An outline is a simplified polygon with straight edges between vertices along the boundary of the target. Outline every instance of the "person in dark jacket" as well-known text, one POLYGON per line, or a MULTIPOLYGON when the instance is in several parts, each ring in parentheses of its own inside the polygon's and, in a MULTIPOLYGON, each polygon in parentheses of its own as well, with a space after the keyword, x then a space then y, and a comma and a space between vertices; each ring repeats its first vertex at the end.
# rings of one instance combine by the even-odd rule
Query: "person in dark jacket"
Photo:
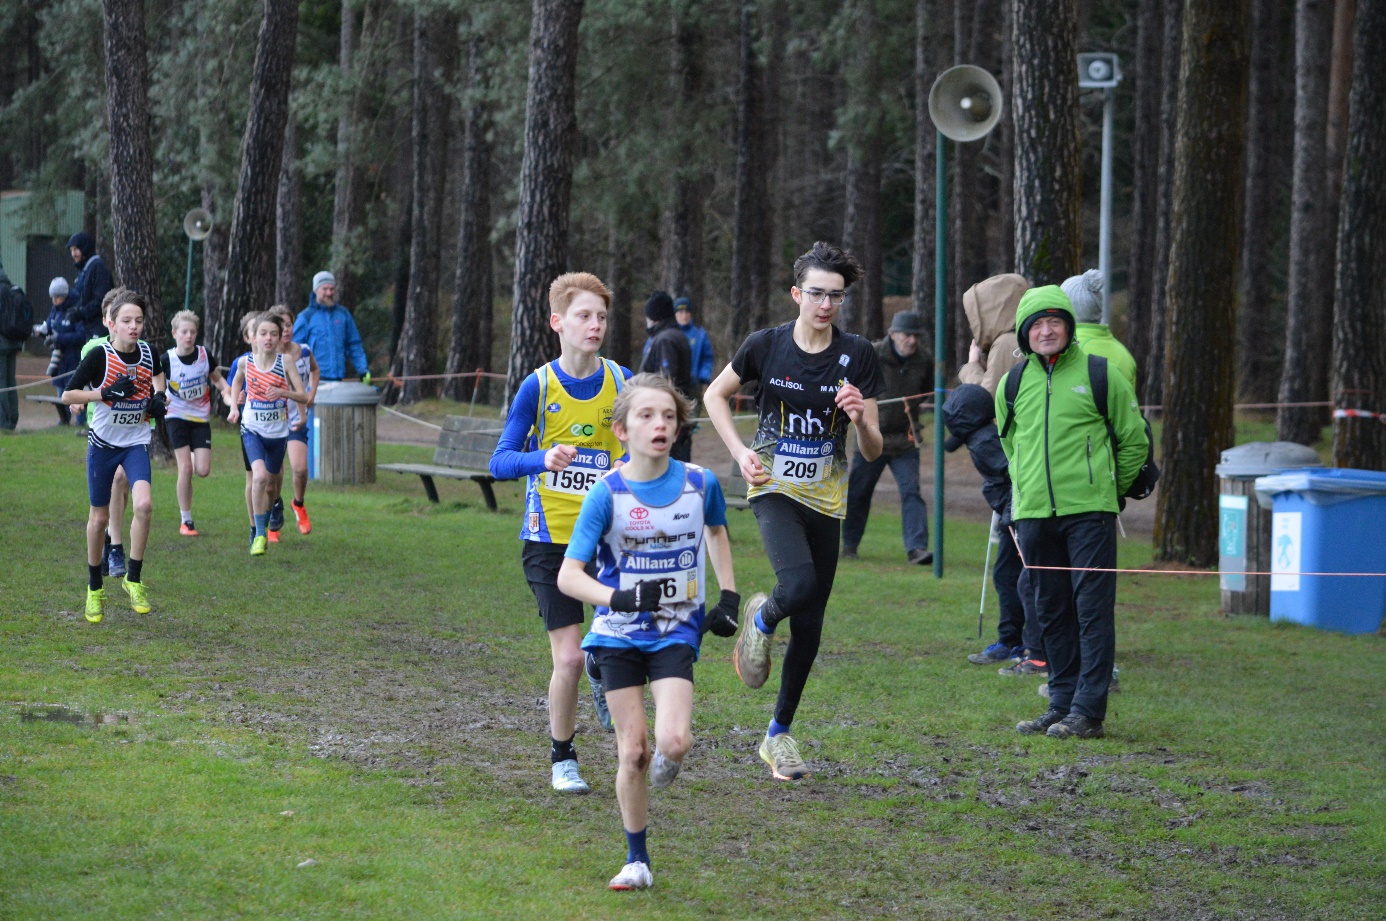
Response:
POLYGON ((875 460, 868 461, 859 452, 853 459, 849 474, 846 516, 842 532, 842 559, 855 559, 866 525, 876 484, 888 465, 891 470, 901 497, 903 539, 909 563, 923 565, 931 564, 934 556, 928 549, 927 507, 919 491, 920 456, 915 433, 925 400, 921 394, 932 392, 932 359, 918 348, 926 329, 917 313, 902 310, 894 315, 887 337, 874 344, 886 387, 879 409, 879 425, 883 440, 883 450, 875 460), (913 398, 900 402, 892 402, 904 397, 913 398))
MULTIPOLYGON (((52 305, 46 321, 34 327, 35 336, 42 336, 46 347, 50 349, 50 362, 46 374, 52 379, 60 397, 68 379, 80 362, 82 347, 88 339, 85 326, 78 316, 67 280, 60 276, 50 282, 49 293, 52 305)), ((68 406, 57 404, 57 409, 60 425, 68 425, 72 419, 68 406)))
POLYGON ((68 241, 69 252, 78 270, 77 278, 71 287, 69 298, 72 302, 78 319, 83 324, 86 337, 104 336, 106 332, 102 320, 102 303, 107 293, 114 288, 113 276, 103 259, 95 250, 95 242, 91 235, 82 230, 71 236, 68 241))
POLYGON ((1033 610, 1033 594, 1030 590, 1028 577, 1010 534, 1012 486, 1007 461, 995 422, 994 402, 990 393, 980 384, 963 384, 953 391, 943 406, 944 420, 950 434, 945 441, 945 450, 952 452, 965 445, 974 466, 983 478, 982 492, 989 506, 996 512, 1001 536, 992 576, 1000 609, 997 641, 981 652, 969 655, 968 660, 974 664, 998 664, 1014 659, 1019 661, 998 670, 1004 676, 1047 675, 1038 623, 1033 610))
MULTIPOLYGON (((668 378, 685 398, 692 400, 698 396, 693 384, 691 350, 687 338, 676 320, 673 299, 667 292, 657 290, 648 298, 645 308, 648 337, 639 371, 657 374, 668 378)), ((678 436, 670 451, 670 458, 685 462, 691 461, 692 428, 686 425, 680 428, 678 436)))
POLYGON ((714 375, 714 354, 712 345, 705 328, 694 324, 691 299, 687 297, 681 297, 674 300, 675 316, 680 328, 684 333, 690 345, 692 364, 692 376, 699 389, 706 387, 711 381, 714 375))

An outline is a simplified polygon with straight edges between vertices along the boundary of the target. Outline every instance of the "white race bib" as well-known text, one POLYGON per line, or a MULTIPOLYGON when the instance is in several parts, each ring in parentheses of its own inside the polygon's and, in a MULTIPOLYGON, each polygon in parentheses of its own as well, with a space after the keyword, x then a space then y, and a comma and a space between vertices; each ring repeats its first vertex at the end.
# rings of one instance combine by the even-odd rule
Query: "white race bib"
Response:
POLYGON ((278 404, 271 402, 264 402, 252 400, 248 404, 248 415, 253 424, 266 425, 276 423, 287 422, 288 418, 287 404, 278 404))
POLYGON ((586 495, 594 484, 610 470, 610 452, 591 449, 580 448, 577 455, 566 468, 560 471, 545 471, 544 484, 549 491, 578 495, 586 495))
POLYGON ((177 394, 185 401, 192 402, 199 400, 207 394, 207 383, 204 378, 194 382, 190 382, 183 385, 177 390, 177 394))
POLYGON ((788 482, 805 483, 815 483, 826 479, 835 447, 833 441, 799 440, 782 439, 777 443, 771 475, 776 479, 788 482))
POLYGON ((621 589, 633 589, 639 581, 651 579, 664 579, 662 590, 662 603, 666 605, 689 601, 696 601, 698 597, 698 572, 696 568, 674 570, 656 573, 644 572, 621 572, 619 582, 621 589))

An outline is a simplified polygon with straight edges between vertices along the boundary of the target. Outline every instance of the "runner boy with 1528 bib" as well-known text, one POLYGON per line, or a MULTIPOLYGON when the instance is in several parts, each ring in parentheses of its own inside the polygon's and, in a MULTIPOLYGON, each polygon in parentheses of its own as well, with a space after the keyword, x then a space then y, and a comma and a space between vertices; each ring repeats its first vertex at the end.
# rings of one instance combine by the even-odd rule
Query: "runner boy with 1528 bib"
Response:
POLYGON ((825 611, 837 565, 849 463, 846 438, 849 424, 856 424, 859 452, 872 461, 883 451, 875 399, 886 389, 875 349, 864 337, 841 332, 832 324, 849 288, 863 273, 854 256, 821 241, 794 263, 795 284, 790 293, 799 310, 796 321, 751 334, 704 395, 707 412, 747 482, 749 499, 778 582, 770 594, 756 593, 748 599, 741 618, 743 625, 733 656, 738 675, 752 689, 768 680, 772 634, 781 621, 789 620, 791 638, 784 656, 780 689, 774 715, 758 751, 778 780, 795 780, 808 773, 797 745, 788 732, 818 650, 825 611), (757 381, 757 429, 750 448, 741 441, 728 400, 748 381, 757 381))

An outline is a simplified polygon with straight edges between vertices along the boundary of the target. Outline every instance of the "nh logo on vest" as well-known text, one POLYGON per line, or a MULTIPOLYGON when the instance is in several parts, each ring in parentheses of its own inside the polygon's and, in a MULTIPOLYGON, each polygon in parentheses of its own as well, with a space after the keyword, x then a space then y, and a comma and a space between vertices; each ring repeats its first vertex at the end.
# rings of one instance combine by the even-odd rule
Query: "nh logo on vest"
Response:
POLYGON ((802 416, 794 413, 788 414, 788 430, 790 434, 802 434, 806 435, 824 432, 824 426, 822 421, 814 418, 811 410, 806 409, 802 416))

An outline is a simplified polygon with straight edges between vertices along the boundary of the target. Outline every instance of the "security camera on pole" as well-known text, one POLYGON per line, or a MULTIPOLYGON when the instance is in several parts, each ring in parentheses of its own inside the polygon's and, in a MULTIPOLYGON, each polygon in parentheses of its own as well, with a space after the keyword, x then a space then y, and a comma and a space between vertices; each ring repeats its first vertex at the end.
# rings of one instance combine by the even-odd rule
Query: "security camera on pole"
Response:
POLYGON ((963 143, 984 138, 998 124, 1002 111, 1002 94, 999 84, 986 70, 972 65, 957 65, 938 75, 929 95, 929 115, 936 128, 936 227, 935 308, 934 479, 934 544, 933 575, 942 579, 944 544, 944 423, 942 409, 946 382, 944 358, 946 347, 946 239, 947 227, 946 138, 963 143))

